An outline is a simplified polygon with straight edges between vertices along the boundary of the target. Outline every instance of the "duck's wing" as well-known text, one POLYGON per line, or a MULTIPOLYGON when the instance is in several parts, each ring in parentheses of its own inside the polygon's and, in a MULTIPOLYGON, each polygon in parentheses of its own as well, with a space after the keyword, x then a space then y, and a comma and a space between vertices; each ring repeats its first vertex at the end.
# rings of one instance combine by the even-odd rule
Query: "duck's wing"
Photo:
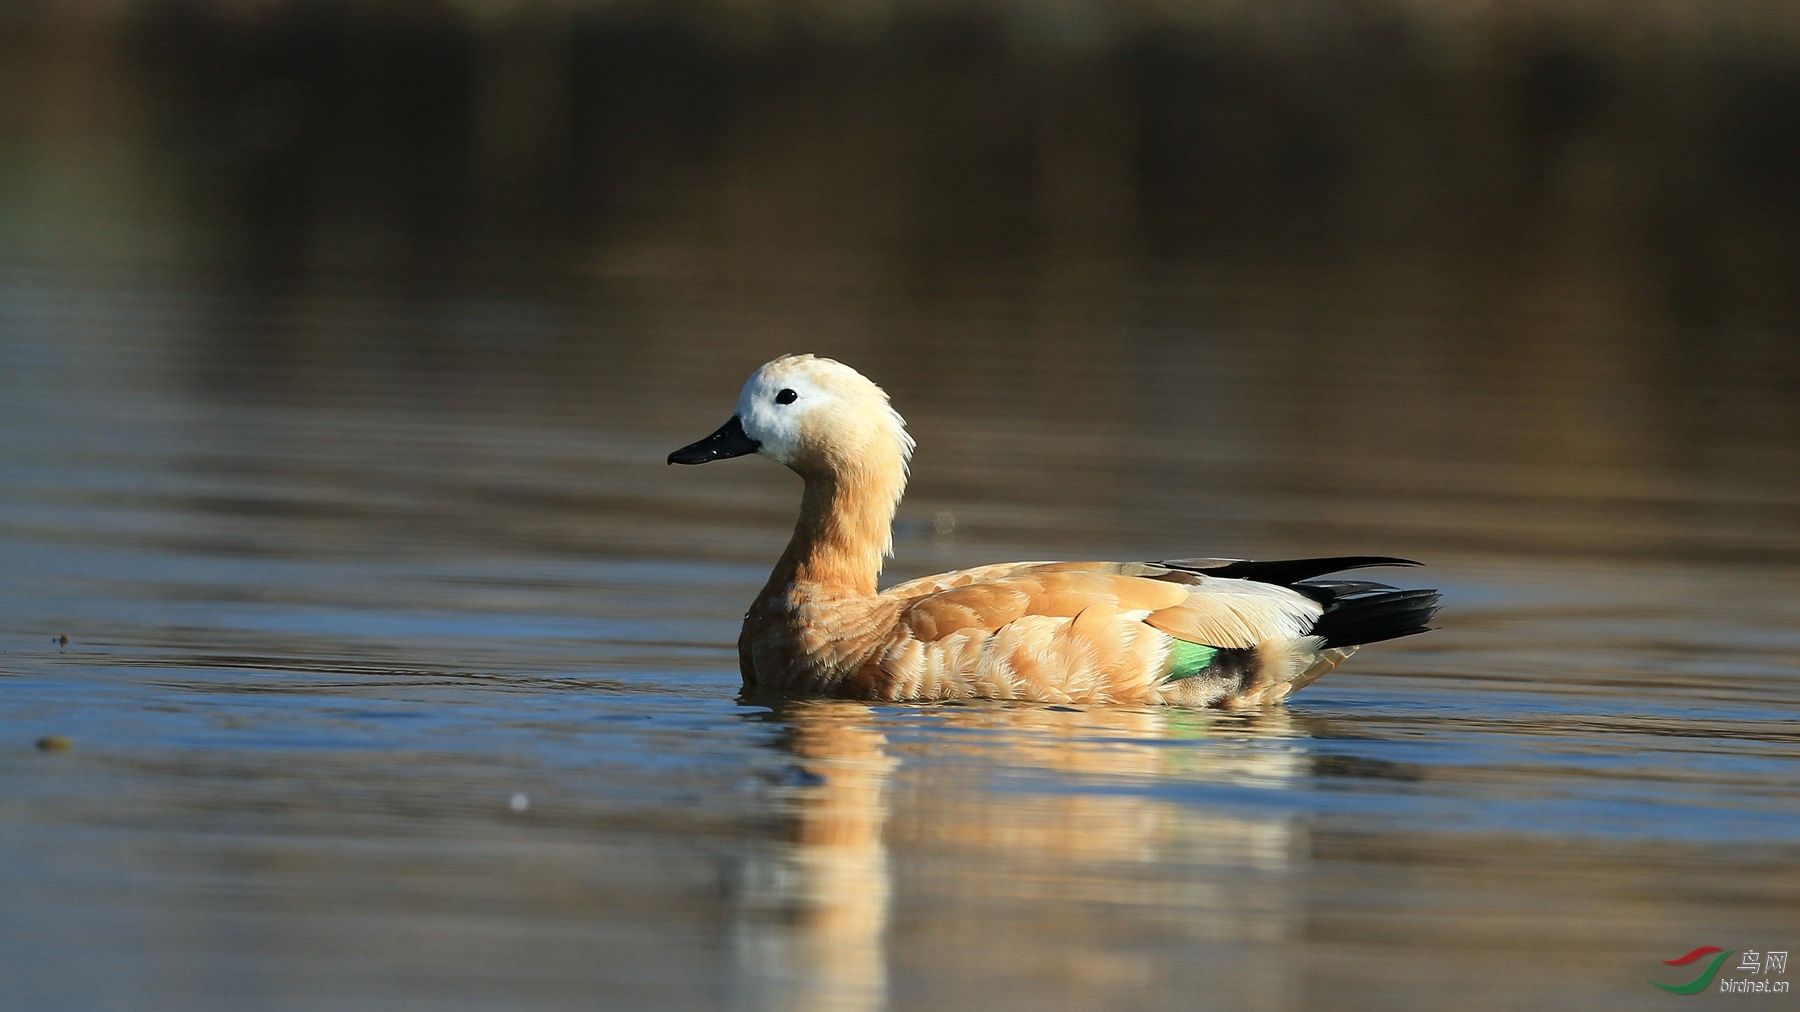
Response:
POLYGON ((1374 556, 1261 563, 1232 560, 1184 560, 1156 563, 1018 563, 960 571, 902 584, 885 592, 892 622, 845 687, 848 693, 900 699, 936 699, 975 696, 1063 701, 1177 702, 1186 705, 1253 704, 1274 701, 1330 670, 1360 643, 1423 631, 1437 603, 1435 591, 1402 591, 1379 584, 1317 578, 1342 569, 1400 562, 1374 556))
POLYGON ((1298 591, 1272 584, 1218 577, 1146 563, 1084 563, 1076 564, 1025 564, 1023 568, 991 567, 1000 571, 987 579, 972 577, 982 569, 944 575, 958 581, 942 589, 914 596, 901 610, 897 621, 921 641, 930 642, 966 629, 992 633, 1027 616, 1076 619, 1075 631, 1096 630, 1117 620, 1147 625, 1184 641, 1222 648, 1248 648, 1266 640, 1305 636, 1324 610, 1320 604, 1298 591))
POLYGON ((1231 678, 1205 688, 1197 678, 1170 684, 1183 666, 1203 667, 1222 651, 1248 656, 1267 643, 1289 643, 1305 635, 1324 608, 1296 590, 1237 579, 1224 579, 1147 564, 1089 563, 987 567, 896 587, 888 595, 910 594, 937 581, 959 584, 893 602, 892 621, 843 686, 845 694, 905 699, 939 699, 971 696, 1065 702, 1098 701, 1162 702, 1174 694, 1197 706, 1232 692, 1256 664, 1235 664, 1231 678))
POLYGON ((1247 647, 1269 640, 1327 632, 1316 626, 1325 614, 1379 608, 1391 629, 1357 629, 1353 640, 1349 629, 1329 638, 1351 645, 1421 631, 1436 609, 1436 591, 1400 591, 1379 583, 1318 579, 1327 575, 1358 568, 1419 565, 1410 560, 1391 557, 1347 556, 1288 560, 1181 559, 1156 562, 1029 562, 992 565, 925 577, 892 587, 883 596, 901 599, 922 630, 976 628, 992 631, 1023 615, 1073 617, 1089 606, 1112 607, 1182 640, 1217 647, 1247 647), (1188 589, 1178 596, 1168 589, 1171 585, 1188 589), (1406 610, 1398 619, 1386 613, 1406 610))

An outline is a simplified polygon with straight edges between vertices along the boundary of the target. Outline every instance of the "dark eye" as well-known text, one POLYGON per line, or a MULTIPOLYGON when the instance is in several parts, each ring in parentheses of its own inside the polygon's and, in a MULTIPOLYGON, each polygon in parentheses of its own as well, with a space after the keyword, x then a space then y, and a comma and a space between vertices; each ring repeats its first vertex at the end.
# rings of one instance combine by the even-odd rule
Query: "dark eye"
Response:
POLYGON ((783 389, 778 392, 775 399, 778 404, 786 405, 794 402, 797 398, 797 393, 791 389, 783 389))

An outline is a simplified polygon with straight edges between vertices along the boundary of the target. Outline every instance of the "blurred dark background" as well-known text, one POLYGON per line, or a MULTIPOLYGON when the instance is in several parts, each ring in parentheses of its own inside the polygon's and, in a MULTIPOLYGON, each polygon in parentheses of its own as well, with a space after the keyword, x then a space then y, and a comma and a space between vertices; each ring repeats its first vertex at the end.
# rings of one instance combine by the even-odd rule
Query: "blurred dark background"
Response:
MULTIPOLYGON (((939 455, 920 480, 949 500, 992 493, 946 475, 1042 463, 1008 454, 1005 429, 1062 433, 1061 452, 1116 461, 1197 428, 1240 469, 1187 465, 1194 486, 1313 483, 1340 498, 1300 512, 1347 516, 1345 498, 1377 486, 1426 513, 1396 521, 1378 504, 1346 521, 1357 531, 1389 519, 1414 538, 1481 543, 1510 524, 1512 545, 1800 557, 1800 513, 1791 476, 1800 459, 1800 8, 1787 0, 1720 2, 1297 0, 1281 3, 942 0, 607 2, 118 0, 6 4, 0 23, 0 261, 61 276, 121 276, 223 300, 180 327, 193 384, 208 397, 333 403, 368 396, 670 432, 709 427, 748 368, 781 350, 838 353, 889 386, 939 455), (1568 519, 1602 507, 1618 510, 1570 533, 1568 519)), ((1196 488, 1179 487, 1167 509, 1193 514, 1196 488)))
POLYGON ((1 135, 13 177, 47 167, 80 176, 129 171, 140 196, 177 204, 207 228, 208 255, 238 271, 369 270, 413 275, 479 269, 555 270, 647 242, 719 245, 833 260, 847 250, 925 279, 971 261, 1062 256, 1318 263, 1404 253, 1527 271, 1546 255, 1591 260, 1642 278, 1663 311, 1694 328, 1792 324, 1800 231, 1800 11, 1786 3, 1295 2, 1278 5, 1224 3, 610 2, 123 0, 112 3, 8 3, 0 36, 1 135))

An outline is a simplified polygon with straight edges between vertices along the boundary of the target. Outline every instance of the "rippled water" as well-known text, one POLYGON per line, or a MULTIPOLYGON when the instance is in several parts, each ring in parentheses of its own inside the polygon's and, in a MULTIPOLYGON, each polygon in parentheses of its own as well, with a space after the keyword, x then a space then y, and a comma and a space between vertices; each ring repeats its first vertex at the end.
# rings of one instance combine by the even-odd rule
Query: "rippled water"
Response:
POLYGON ((270 293, 147 271, 16 269, 0 283, 0 974, 20 1007, 1025 1007, 1645 1007, 1691 973, 1659 963, 1701 945, 1784 950, 1800 939, 1800 505, 1782 359, 1754 359, 1697 387, 1726 413, 1774 402, 1776 414, 1718 437, 1655 406, 1685 373, 1595 335, 1542 348, 1474 339, 1428 354, 1456 312, 1405 299, 1323 299, 1317 281, 1181 275, 1069 293, 1057 285, 922 300, 798 280, 604 276, 528 290, 396 292, 348 284, 270 293), (921 442, 890 578, 1007 558, 1396 553, 1422 557, 1447 600, 1439 632, 1370 649, 1282 709, 1250 714, 987 704, 921 707, 738 699, 735 624, 785 538, 798 488, 762 460, 669 470, 662 456, 723 419, 747 370, 776 351, 840 354, 888 385, 921 442), (1281 313, 1310 296, 1329 313, 1281 313))

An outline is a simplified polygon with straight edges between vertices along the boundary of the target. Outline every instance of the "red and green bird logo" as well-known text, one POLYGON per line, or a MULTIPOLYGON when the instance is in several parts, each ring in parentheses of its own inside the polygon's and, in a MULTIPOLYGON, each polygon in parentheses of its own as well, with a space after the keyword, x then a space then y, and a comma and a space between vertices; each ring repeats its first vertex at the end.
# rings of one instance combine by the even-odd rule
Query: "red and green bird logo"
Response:
POLYGON ((1666 965, 1677 966, 1685 966, 1712 954, 1717 954, 1698 976, 1685 984, 1671 985, 1649 980, 1654 985, 1670 993, 1688 995, 1697 993, 1707 988, 1712 982, 1725 960, 1734 954, 1735 950, 1724 950, 1715 946, 1701 946, 1676 959, 1662 960, 1666 965))

